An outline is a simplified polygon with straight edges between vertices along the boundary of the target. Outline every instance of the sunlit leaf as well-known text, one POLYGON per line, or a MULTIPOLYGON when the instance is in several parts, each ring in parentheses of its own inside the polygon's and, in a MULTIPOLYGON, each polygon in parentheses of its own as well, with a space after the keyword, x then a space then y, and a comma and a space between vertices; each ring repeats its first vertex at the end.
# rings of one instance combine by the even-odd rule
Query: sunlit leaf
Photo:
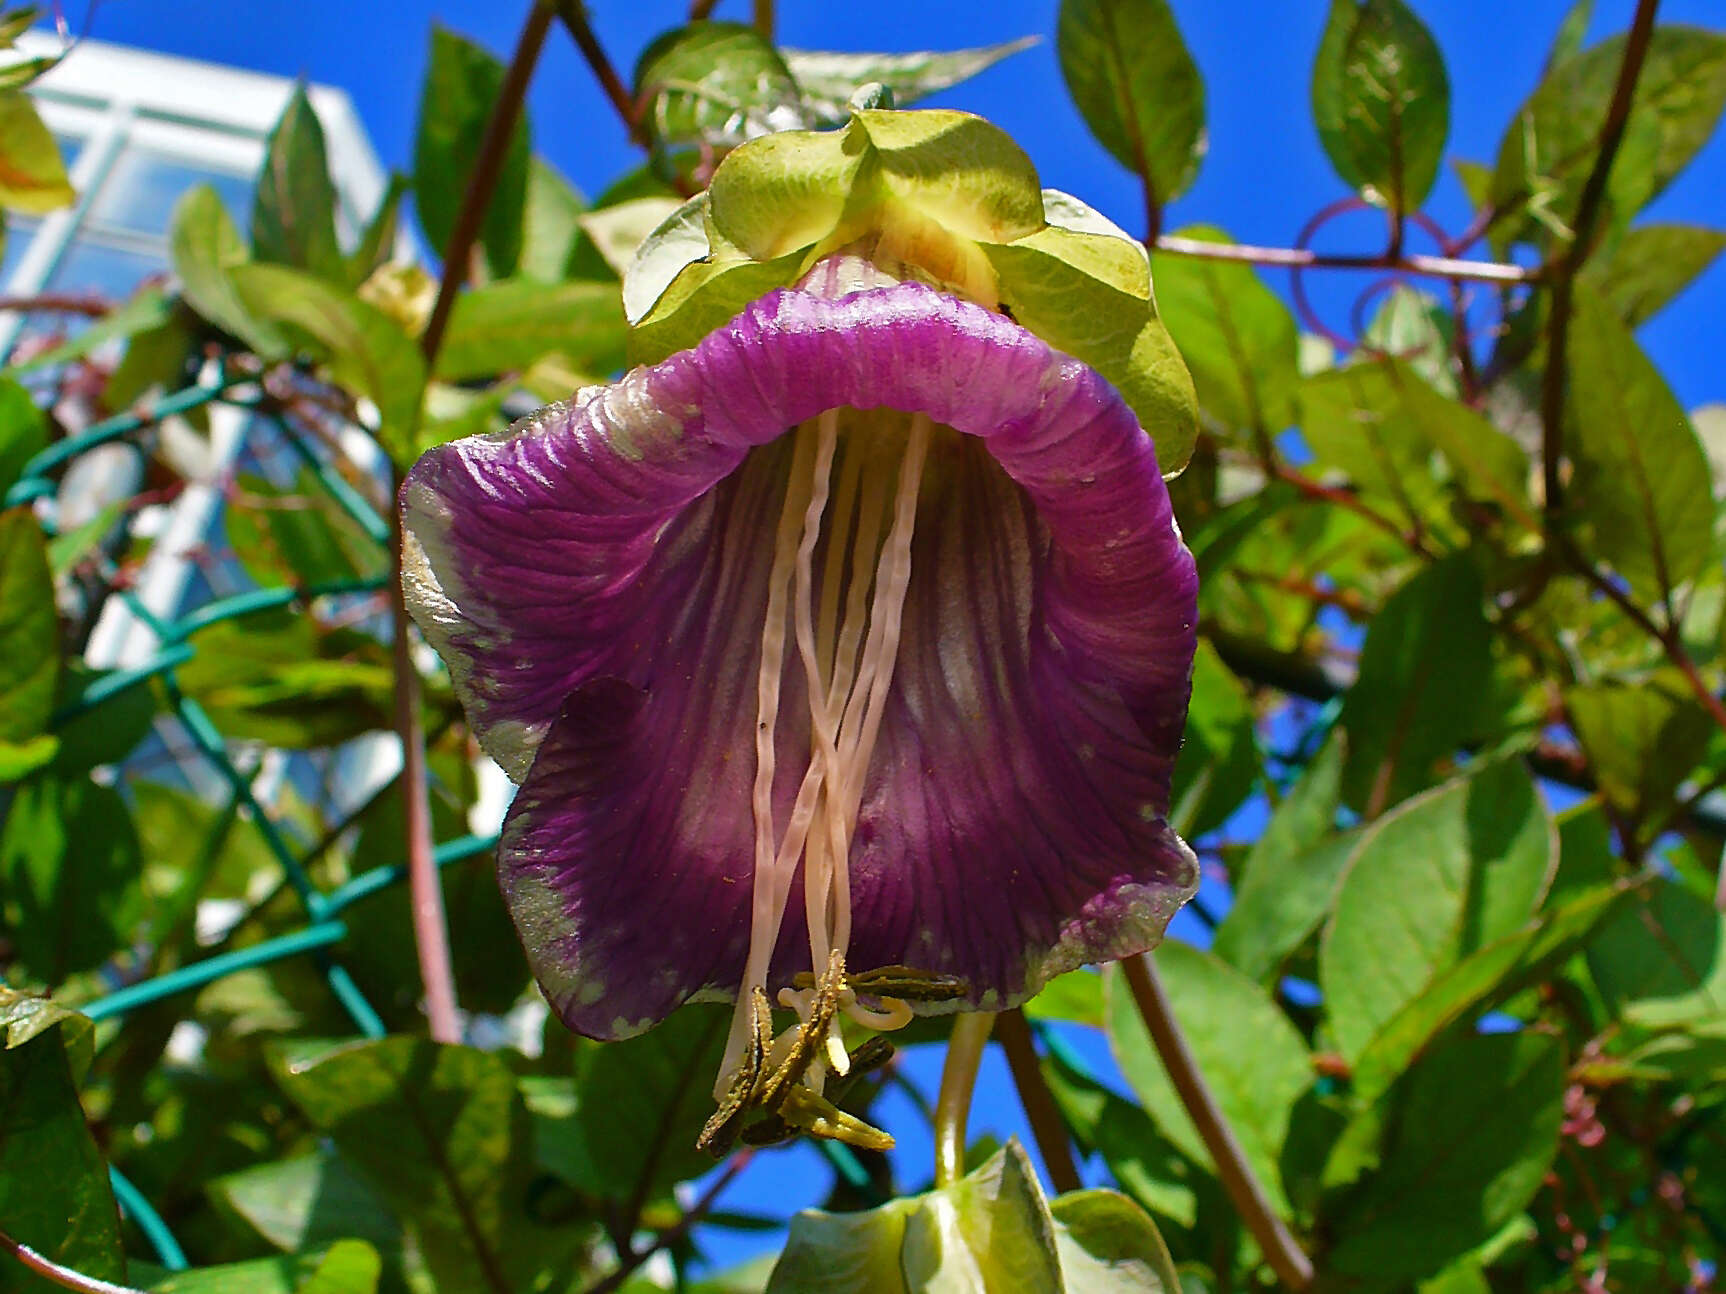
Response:
POLYGON ((1610 249, 1597 254, 1585 264, 1579 278, 1599 294, 1628 328, 1635 328, 1659 312, 1711 266, 1726 243, 1726 232, 1694 225, 1654 224, 1631 229, 1610 249))
POLYGON ((1611 309, 1594 294, 1578 290, 1570 335, 1570 371, 1566 447, 1576 468, 1566 501, 1588 529, 1585 552, 1607 560, 1642 598, 1663 597, 1701 572, 1712 556, 1715 513, 1708 462, 1693 428, 1661 375, 1611 309))
MULTIPOLYGON (((1290 1211, 1277 1168, 1292 1108, 1313 1077, 1308 1050, 1298 1031, 1262 987, 1209 953, 1171 939, 1153 955, 1175 1017, 1220 1108, 1279 1213, 1290 1211)), ((1186 1156, 1207 1167, 1212 1159, 1167 1075, 1118 968, 1111 968, 1105 980, 1110 1043, 1125 1077, 1163 1134, 1186 1156)))
POLYGON ((1604 679, 1567 688, 1564 702, 1594 769, 1607 802, 1636 823, 1666 808, 1682 782, 1691 775, 1714 730, 1711 719, 1677 671, 1668 668, 1643 679, 1604 679))
POLYGON ((1351 857, 1320 949, 1319 972, 1332 1031, 1345 1056, 1358 1056, 1382 1025, 1429 986, 1438 974, 1486 944, 1521 929, 1533 917, 1557 864, 1558 836, 1537 787, 1519 761, 1513 759, 1486 765, 1468 776, 1407 802, 1366 829, 1351 857))
POLYGON ((1181 1294, 1182 1286, 1167 1249, 1151 1218, 1135 1203, 1115 1191, 1096 1189, 1069 1192, 1049 1202, 1065 1294, 1181 1294))
POLYGON ((1401 0, 1334 0, 1314 65, 1312 81, 1312 112, 1324 150, 1343 179, 1373 202, 1401 213, 1417 209, 1424 201, 1436 177, 1448 131, 1449 86, 1441 54, 1429 31, 1401 0))
POLYGON ((647 106, 642 118, 658 147, 668 149, 699 144, 725 148, 762 134, 810 124, 796 82, 783 57, 752 25, 727 21, 700 21, 662 34, 642 52, 634 73, 635 100, 647 106))
POLYGON ((1062 0, 1057 25, 1057 52, 1068 89, 1092 133, 1117 160, 1144 179, 1158 204, 1180 196, 1191 185, 1207 145, 1203 82, 1166 0, 1062 0))
POLYGON ((525 279, 508 279, 474 289, 458 297, 436 366, 436 376, 450 382, 522 371, 536 360, 553 353, 561 356, 588 372, 601 376, 621 365, 624 337, 621 301, 617 284, 571 281, 552 285, 525 279))
POLYGON ((277 358, 287 353, 288 346, 280 331, 265 318, 255 316, 241 297, 230 276, 230 271, 249 262, 249 253, 219 194, 208 184, 191 187, 176 203, 170 220, 170 257, 184 300, 209 323, 239 339, 254 352, 266 358, 277 358))
POLYGON ((0 376, 0 498, 16 482, 27 462, 47 446, 46 420, 28 391, 10 377, 0 376))
POLYGON ((0 90, 0 207, 40 215, 71 204, 76 196, 67 178, 58 143, 42 121, 31 98, 17 89, 0 90))
POLYGON ((519 271, 525 277, 553 284, 568 276, 569 263, 580 233, 577 218, 588 206, 582 195, 545 159, 535 156, 530 163, 525 194, 523 241, 519 271))
POLYGON ((1037 37, 1025 37, 1014 41, 946 52, 922 51, 907 53, 858 53, 785 49, 781 52, 808 109, 823 121, 837 123, 847 115, 847 103, 858 88, 869 83, 881 83, 893 92, 896 107, 904 108, 921 99, 972 77, 1008 57, 1037 44, 1037 37))
POLYGON ((0 741, 21 742, 43 732, 53 709, 61 666, 58 618, 44 535, 29 508, 15 508, 0 512, 0 741))
POLYGON ((397 249, 401 202, 408 191, 409 181, 401 174, 392 172, 383 196, 361 235, 359 243, 347 258, 346 284, 357 287, 393 257, 397 249))
MULTIPOLYGON (((1203 416, 1210 422, 1238 432, 1261 432, 1273 438, 1295 420, 1291 398, 1298 381, 1296 326, 1286 306, 1267 288, 1250 265, 1157 252, 1151 260, 1158 310, 1192 374, 1203 416)), ((1181 236, 1217 242, 1231 241, 1223 232, 1205 225, 1178 230, 1181 236)))

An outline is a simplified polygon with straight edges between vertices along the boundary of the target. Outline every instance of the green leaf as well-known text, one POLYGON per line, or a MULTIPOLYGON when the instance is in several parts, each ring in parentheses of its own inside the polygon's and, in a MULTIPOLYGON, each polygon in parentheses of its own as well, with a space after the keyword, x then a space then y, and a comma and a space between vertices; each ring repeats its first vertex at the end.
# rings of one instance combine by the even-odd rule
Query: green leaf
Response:
POLYGON ((1350 806, 1376 813, 1431 783, 1435 765, 1448 761, 1477 727, 1490 680, 1490 632, 1481 609, 1483 594, 1479 577, 1466 553, 1427 566, 1389 599, 1368 629, 1356 681, 1346 695, 1340 720, 1350 742, 1344 776, 1344 799, 1350 806))
POLYGON ((1066 1126, 1082 1150, 1100 1155, 1118 1186, 1146 1208, 1185 1229, 1193 1226, 1197 1216, 1197 1202, 1192 1182, 1194 1171, 1189 1161, 1173 1149, 1145 1111, 1052 1056, 1042 1062, 1043 1074, 1066 1126))
POLYGON ((1050 1202, 1065 1294, 1180 1294, 1182 1287, 1166 1247, 1151 1217, 1129 1198, 1107 1189, 1072 1191, 1050 1202))
POLYGON ((1666 668, 1640 680, 1606 679, 1565 689, 1564 699, 1567 710, 1608 803, 1635 823, 1662 820, 1681 784, 1692 775, 1714 731, 1712 721, 1676 670, 1666 668))
POLYGON ((579 217, 578 223, 593 249, 620 279, 628 272, 639 249, 670 219, 690 204, 671 197, 647 196, 591 210, 579 217))
MULTIPOLYGON (((416 208, 425 236, 440 257, 448 248, 494 104, 500 96, 505 75, 504 66, 485 49, 435 23, 432 29, 429 64, 422 92, 414 155, 413 186, 416 208)), ((524 111, 511 132, 481 228, 479 241, 492 277, 513 274, 521 258, 530 154, 530 128, 524 111)))
POLYGON ((597 1169, 594 1180, 575 1183, 609 1198, 629 1198, 644 1189, 648 1198, 661 1198, 674 1185, 712 1167, 712 1160, 693 1146, 704 1122, 712 1114, 711 1085, 719 1066, 730 1016, 729 1008, 688 1005, 646 1034, 627 1040, 583 1047, 577 1054, 575 1073, 579 1106, 573 1118, 589 1160, 597 1169))
MULTIPOLYGON (((54 766, 57 773, 66 776, 80 775, 99 765, 118 763, 145 738, 158 711, 157 696, 147 684, 139 682, 120 690, 90 708, 73 713, 55 725, 60 743, 54 766)), ((77 660, 66 661, 56 711, 63 714, 76 709, 86 693, 119 671, 92 670, 77 660)))
MULTIPOLYGON (((1151 258, 1158 310, 1192 374, 1201 409, 1209 421, 1233 431, 1276 435, 1295 421, 1292 396, 1299 383, 1296 325, 1288 310, 1249 265, 1159 252, 1151 258)), ((1216 242, 1232 242, 1220 229, 1195 225, 1178 231, 1181 236, 1216 242)))
POLYGON ((1711 266, 1726 243, 1726 232, 1695 225, 1653 224, 1631 229, 1613 246, 1601 250, 1585 264, 1577 280, 1597 292, 1627 328, 1634 329, 1654 316, 1711 266))
POLYGON ((59 622, 44 536, 31 510, 23 507, 0 511, 0 742, 19 743, 34 737, 45 730, 54 706, 61 668, 59 622))
POLYGON ((0 208, 39 215, 70 205, 77 197, 66 176, 59 146, 38 114, 31 98, 17 89, 0 90, 0 208))
POLYGON ((314 340, 333 380, 354 395, 369 398, 379 411, 379 439, 399 465, 411 462, 426 371, 418 349, 394 319, 349 293, 304 272, 282 266, 253 264, 235 267, 230 276, 247 309, 255 315, 299 329, 314 340))
POLYGON ((0 983, 0 1049, 8 1050, 21 1047, 51 1029, 57 1029, 69 1061, 75 1085, 80 1081, 94 1054, 94 1023, 85 1016, 63 1006, 51 998, 18 991, 0 983))
POLYGON ((1449 85, 1440 51, 1422 22, 1399 0, 1334 0, 1314 64, 1311 95, 1314 118, 1323 147, 1342 178, 1370 201, 1401 214, 1418 209, 1432 189, 1449 126, 1449 85))
POLYGON ((256 259, 300 268, 343 287, 349 283, 349 272, 336 236, 336 195, 330 179, 323 130, 301 82, 295 90, 269 137, 252 213, 252 240, 256 259))
POLYGON ((1365 829, 1349 862, 1320 948, 1319 975, 1332 1032, 1342 1053, 1353 1060, 1396 1012, 1423 992, 1440 972, 1487 944, 1521 929, 1532 917, 1551 881, 1558 857, 1557 832, 1534 783, 1518 758, 1473 768, 1470 775, 1411 800, 1365 829))
POLYGON ((1356 1060, 1351 1081, 1352 1095, 1365 1103, 1376 1099, 1443 1029, 1501 1003, 1525 987, 1539 982, 1583 947, 1601 926, 1629 904, 1629 891, 1621 886, 1598 886, 1569 897, 1562 905, 1541 914, 1533 923, 1480 948, 1441 973, 1382 1026, 1356 1060))
MULTIPOLYGON (((1313 1081, 1308 1049, 1295 1027, 1260 986, 1211 954, 1171 939, 1158 948, 1154 959, 1175 1017, 1218 1104, 1278 1212, 1286 1217, 1290 1210, 1280 1179, 1279 1159, 1294 1104, 1313 1081)), ((1112 967, 1105 978, 1108 1029, 1111 1045, 1125 1077, 1165 1137, 1193 1161, 1209 1167, 1211 1158, 1165 1071, 1118 969, 1112 967)))
POLYGON ((243 566, 261 588, 285 584, 300 587, 382 576, 387 568, 387 555, 360 524, 325 490, 309 467, 302 467, 291 486, 283 489, 264 476, 247 472, 235 480, 224 514, 228 538, 243 566))
POLYGON ((1013 1140, 976 1170, 952 1185, 920 1196, 898 1199, 869 1212, 835 1214, 807 1211, 793 1218, 786 1248, 767 1285, 767 1294, 799 1294, 817 1289, 832 1294, 904 1294, 927 1290, 977 1291, 996 1294, 1058 1294, 1064 1288, 1055 1252, 1055 1231, 1049 1210, 1024 1151, 1013 1140))
POLYGON ((531 159, 525 192, 523 243, 519 267, 522 276, 548 283, 560 282, 568 276, 569 263, 581 233, 576 218, 588 208, 585 199, 548 161, 536 156, 531 159))
POLYGON ((303 1282, 312 1278, 321 1266, 322 1255, 307 1254, 293 1256, 261 1259, 196 1268, 171 1274, 148 1285, 150 1294, 295 1294, 303 1288, 303 1282))
POLYGON ((1611 563, 1640 598, 1663 598, 1706 568, 1713 553, 1714 504, 1708 462, 1698 437, 1660 373, 1605 301, 1579 288, 1571 321, 1566 446, 1576 470, 1565 502, 1587 529, 1586 551, 1611 563))
POLYGON ((1589 970, 1615 1016, 1636 1027, 1663 1029, 1719 1021, 1726 998, 1726 917, 1680 883, 1661 881, 1623 907, 1587 948, 1589 970))
POLYGON ((87 781, 40 776, 18 787, 0 833, 0 924, 9 929, 15 960, 41 981, 56 985, 72 974, 95 967, 128 945, 141 909, 139 844, 127 806, 116 789, 87 781))
POLYGON ((642 52, 634 73, 634 100, 644 106, 642 121, 660 150, 696 145, 724 148, 765 133, 810 124, 801 102, 797 83, 779 52, 749 24, 723 21, 700 21, 663 33, 642 52))
POLYGON ((1026 1014, 1032 1018, 1080 1023, 1095 1028, 1101 1028, 1103 1023, 1102 981, 1100 975, 1092 969, 1083 967, 1058 976, 1049 982, 1025 1006, 1026 1014))
POLYGON ((1560 23, 1547 57, 1546 71, 1577 55, 1581 51, 1594 10, 1594 0, 1576 0, 1560 23))
MULTIPOLYGON (((1542 225, 1567 242, 1584 182, 1593 168, 1601 133, 1625 52, 1626 36, 1621 33, 1552 66, 1510 125, 1500 146, 1491 192, 1493 207, 1509 211, 1526 207, 1531 218, 1505 222, 1496 236, 1499 246, 1531 236, 1542 225)), ((1622 147, 1608 179, 1607 196, 1612 215, 1622 224, 1669 183, 1711 136, 1726 100, 1726 33, 1675 25, 1655 27, 1638 81, 1622 147)))
POLYGON ((1489 1240, 1532 1199, 1557 1149, 1565 1077, 1561 1044, 1554 1037, 1532 1033, 1458 1036, 1420 1062, 1379 1104, 1364 1112, 1342 1138, 1354 1150, 1367 1146, 1375 1170, 1325 1206, 1319 1225, 1336 1240, 1326 1259, 1328 1271, 1382 1282, 1413 1280, 1436 1273, 1452 1260, 1489 1240))
MULTIPOLYGON (((119 1281, 126 1275, 119 1220, 105 1166, 85 1122, 68 1061, 65 1028, 8 1025, 6 1050, 0 1051, 0 1212, 6 1234, 58 1263, 98 1280, 119 1281)), ((7 1257, 7 1288, 48 1294, 59 1287, 45 1279, 19 1272, 7 1257)))
POLYGON ((1353 847, 1352 838, 1332 836, 1340 795, 1345 743, 1341 733, 1333 733, 1268 821, 1247 856, 1227 914, 1215 933, 1211 951, 1251 978, 1262 981, 1315 930, 1330 906, 1342 868, 1353 847))
POLYGON ((538 1246, 519 1232, 533 1166, 528 1116, 503 1056, 404 1036, 342 1046, 309 1058, 272 1057, 273 1070, 283 1091, 377 1190, 408 1228, 434 1282, 441 1288, 506 1293, 540 1269, 538 1246))
POLYGON ((1203 81, 1166 0, 1062 0, 1057 25, 1057 53, 1069 93, 1093 133, 1112 156, 1145 180, 1157 204, 1166 204, 1189 189, 1206 148, 1203 81))
POLYGON ((1360 350, 1401 360, 1446 397, 1454 397, 1459 393, 1454 373, 1455 327, 1450 312, 1430 293, 1399 282, 1388 289, 1360 337, 1360 350))
POLYGON ((0 376, 0 499, 19 478, 25 465, 47 445, 46 420, 28 392, 10 377, 0 376))
POLYGON ((948 52, 921 51, 909 53, 857 53, 784 49, 780 51, 809 111, 824 123, 838 124, 849 114, 848 102, 855 91, 867 83, 879 83, 892 91, 896 106, 902 109, 923 98, 965 81, 1013 54, 1036 45, 1036 36, 948 52))
POLYGON ((1208 641, 1200 639, 1195 656, 1186 734, 1172 774, 1170 820, 1179 834, 1193 838, 1221 826, 1251 792, 1260 774, 1254 712, 1246 687, 1222 661, 1208 641))
POLYGON ((218 624, 199 632, 192 640, 198 654, 178 672, 179 681, 186 694, 198 700, 222 732, 232 738, 253 739, 286 748, 333 746, 365 732, 390 728, 393 723, 393 671, 387 649, 374 639, 350 630, 320 631, 309 617, 280 610, 218 624))
POLYGON ((344 1237, 358 1237, 384 1253, 400 1252, 402 1227, 393 1213, 339 1155, 321 1151, 288 1159, 274 1160, 215 1180, 206 1187, 211 1196, 240 1217, 268 1242, 286 1253, 312 1252, 344 1237))
POLYGON ((309 1278, 299 1286, 298 1294, 375 1294, 381 1273, 381 1260, 376 1250, 362 1240, 342 1239, 332 1245, 309 1278))
POLYGON ((621 365, 624 340, 623 318, 618 285, 575 281, 552 285, 528 279, 509 279, 474 289, 458 297, 436 366, 436 376, 447 381, 464 381, 525 369, 536 360, 551 354, 561 355, 582 370, 601 376, 621 365))
POLYGON ((1196 401, 1191 378, 1150 297, 1148 266, 1142 248, 1126 239, 1052 225, 1007 244, 985 243, 982 249, 996 275, 1001 299, 1021 324, 1058 349, 1089 364, 1115 385, 1153 440, 1162 472, 1171 476, 1186 465, 1197 437, 1196 401))
POLYGON ((191 188, 176 203, 170 221, 170 253, 174 271, 179 280, 182 297, 194 311, 217 328, 237 338, 258 355, 272 359, 286 355, 289 348, 280 331, 262 318, 256 318, 236 290, 229 271, 249 262, 250 255, 219 194, 206 183, 191 188))
POLYGON ((358 245, 346 261, 345 284, 356 287, 393 257, 397 245, 401 202, 410 187, 407 178, 396 172, 392 172, 385 192, 377 208, 362 234, 358 245))

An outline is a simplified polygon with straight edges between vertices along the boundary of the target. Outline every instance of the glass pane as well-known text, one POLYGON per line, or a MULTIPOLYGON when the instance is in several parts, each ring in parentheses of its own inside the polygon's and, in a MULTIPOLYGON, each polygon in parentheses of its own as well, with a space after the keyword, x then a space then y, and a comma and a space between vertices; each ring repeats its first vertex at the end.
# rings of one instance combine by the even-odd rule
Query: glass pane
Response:
POLYGON ((127 299, 142 280, 167 268, 164 255, 110 246, 86 237, 80 237, 66 250, 47 284, 54 291, 72 293, 89 293, 116 300, 127 299))
POLYGON ((4 232, 4 247, 0 254, 0 287, 9 287, 12 274, 23 257, 38 227, 38 222, 13 215, 6 217, 4 232))
POLYGON ((244 229, 249 220, 252 198, 252 177, 212 170, 191 159, 131 148, 121 155, 104 181, 89 214, 90 222, 154 234, 166 234, 174 205, 187 190, 206 182, 215 188, 234 220, 244 229))

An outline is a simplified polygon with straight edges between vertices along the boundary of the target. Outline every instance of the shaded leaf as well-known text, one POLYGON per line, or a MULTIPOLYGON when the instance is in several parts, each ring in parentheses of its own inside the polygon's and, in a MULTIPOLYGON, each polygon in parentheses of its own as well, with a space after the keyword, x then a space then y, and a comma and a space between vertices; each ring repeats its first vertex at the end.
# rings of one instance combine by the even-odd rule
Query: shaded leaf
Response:
POLYGON ((54 725, 61 744, 54 767, 60 775, 80 775, 99 765, 117 763, 136 748, 149 731, 158 709, 157 696, 148 684, 140 682, 110 695, 91 708, 79 711, 79 704, 89 690, 100 685, 118 671, 91 670, 78 660, 66 661, 55 711, 63 717, 54 725))
POLYGON ((26 464, 47 445, 46 420, 28 391, 10 377, 0 375, 0 499, 19 478, 26 464))
POLYGON ((1449 127, 1449 86, 1441 54, 1430 33, 1409 8, 1398 0, 1334 0, 1314 64, 1311 95, 1314 119, 1326 153, 1342 178, 1369 200, 1397 212, 1410 212, 1422 205, 1436 177, 1449 127))
POLYGON ((390 261, 396 250, 399 233, 400 208, 402 199, 408 191, 409 183, 405 176, 392 171, 385 192, 376 210, 364 230, 357 246, 347 258, 346 285, 356 287, 362 283, 379 268, 390 261))
POLYGON ((1690 776, 1713 734, 1712 721, 1676 670, 1666 669, 1640 680, 1604 679, 1565 690, 1565 706, 1598 778, 1603 795, 1613 807, 1637 823, 1663 813, 1684 780, 1690 776))
POLYGON ((1396 1012, 1422 993, 1440 972, 1487 944, 1520 930, 1532 918, 1557 866, 1558 834, 1535 784, 1519 760, 1509 759, 1472 770, 1470 775, 1410 801, 1365 829, 1349 862, 1320 948, 1319 971, 1331 1028, 1343 1053, 1353 1059, 1396 1012))
POLYGON ((18 787, 0 831, 0 922, 8 931, 16 962, 41 981, 56 985, 74 973, 93 968, 128 945, 141 908, 139 845, 126 803, 115 789, 82 779, 69 780, 41 775, 18 787))
POLYGON ((271 1244, 287 1253, 313 1251, 344 1237, 357 1237, 386 1253, 399 1251, 401 1226, 391 1211, 341 1157, 323 1151, 269 1162, 212 1181, 206 1189, 271 1244))
POLYGON ((255 258, 303 269, 333 283, 346 286, 351 278, 336 236, 336 194, 330 178, 322 127, 301 82, 295 89, 268 139, 251 218, 255 258))
MULTIPOLYGON (((1290 1209, 1281 1185, 1278 1161, 1294 1104, 1313 1081, 1307 1046, 1289 1020, 1260 986, 1211 954, 1177 941, 1166 941, 1153 956, 1175 1016, 1223 1114, 1278 1211, 1286 1217, 1290 1209)), ((1166 1138, 1197 1164, 1210 1165, 1211 1158, 1166 1073, 1118 969, 1110 967, 1105 979, 1109 1039, 1124 1076, 1166 1138)))
POLYGON ((44 536, 31 510, 20 507, 0 512, 0 742, 19 743, 44 732, 54 706, 61 668, 58 615, 44 536))
POLYGON ((344 1046, 305 1059, 276 1054, 272 1064, 281 1089, 365 1176, 408 1227, 435 1282, 446 1289, 508 1291, 540 1268, 535 1244, 524 1242, 519 1229, 532 1166, 530 1126, 512 1074, 501 1055, 406 1036, 344 1046))
POLYGON ((1320 1225, 1337 1240, 1327 1255, 1327 1267, 1338 1273, 1382 1281, 1411 1280, 1436 1273, 1453 1259, 1486 1242, 1525 1207, 1537 1189, 1557 1149, 1564 1073, 1561 1043, 1546 1034, 1460 1035, 1421 1061, 1393 1091, 1358 1118, 1342 1139, 1349 1154, 1365 1156, 1372 1169, 1356 1186, 1325 1205, 1320 1225))
POLYGON ((1583 267, 1578 280, 1593 289, 1627 327, 1633 329, 1654 316, 1710 267, 1726 243, 1726 232, 1695 225, 1653 224, 1630 229, 1615 245, 1596 254, 1583 267))
POLYGON ((1194 1171, 1190 1163, 1173 1149, 1144 1110, 1068 1066, 1056 1055, 1042 1061, 1042 1071, 1064 1122, 1082 1151, 1099 1154, 1117 1184, 1140 1204, 1181 1227, 1192 1227, 1197 1217, 1197 1202, 1191 1181, 1194 1171))
POLYGON ((921 51, 909 53, 858 53, 785 49, 780 51, 808 109, 822 122, 837 124, 848 114, 848 101, 858 88, 869 83, 880 83, 892 91, 896 106, 902 109, 927 96, 963 82, 1004 59, 1036 44, 1038 38, 1029 36, 1007 42, 946 52, 921 51))
POLYGON ((1215 933, 1211 951, 1253 979, 1262 980, 1316 928, 1330 907, 1343 866, 1354 845, 1352 838, 1332 836, 1340 795, 1345 744, 1342 735, 1334 732, 1269 819, 1248 854, 1228 912, 1215 933))
POLYGON ((549 283, 558 282, 568 276, 569 264, 580 234, 577 218, 588 206, 582 195, 546 159, 536 156, 531 159, 525 192, 523 243, 518 270, 523 276, 549 283))
POLYGON ((1647 1028, 1663 1028, 1715 1022, 1726 1018, 1726 916, 1679 883, 1658 882, 1620 909, 1587 949, 1587 965, 1613 1012, 1629 1024, 1647 1028))
POLYGON ((1175 199, 1191 185, 1206 147, 1203 82, 1166 0, 1062 0, 1057 25, 1057 54, 1070 95, 1096 138, 1122 164, 1145 179, 1159 205, 1175 199))
POLYGON ((1354 686, 1347 693, 1340 720, 1350 742, 1344 776, 1344 800, 1352 806, 1378 812, 1432 782, 1435 764, 1448 760, 1477 727, 1490 676, 1490 630, 1483 617, 1481 581, 1466 553, 1427 566, 1392 596, 1369 627, 1354 686))
MULTIPOLYGON (((22 1041, 13 1041, 14 1024, 9 1026, 6 1049, 0 1051, 0 1213, 7 1234, 56 1262, 100 1280, 121 1281, 126 1276, 119 1221, 105 1165, 87 1127, 74 1085, 62 1028, 25 1028, 22 1041)), ((14 1269, 8 1256, 7 1288, 46 1293, 60 1288, 55 1283, 14 1269)))
MULTIPOLYGON (((434 23, 415 141, 413 179, 415 207, 427 239, 440 258, 448 248, 494 103, 500 96, 506 71, 500 61, 478 45, 434 23)), ((479 245, 494 278, 513 273, 521 257, 530 154, 530 129, 524 111, 511 132, 481 227, 479 245)))
POLYGON ((1566 446, 1576 471, 1565 501, 1587 528, 1587 551, 1610 562, 1640 597, 1663 597, 1701 572, 1712 556, 1715 514, 1709 466, 1698 437, 1664 379, 1608 305, 1593 294, 1579 289, 1571 322, 1566 446))

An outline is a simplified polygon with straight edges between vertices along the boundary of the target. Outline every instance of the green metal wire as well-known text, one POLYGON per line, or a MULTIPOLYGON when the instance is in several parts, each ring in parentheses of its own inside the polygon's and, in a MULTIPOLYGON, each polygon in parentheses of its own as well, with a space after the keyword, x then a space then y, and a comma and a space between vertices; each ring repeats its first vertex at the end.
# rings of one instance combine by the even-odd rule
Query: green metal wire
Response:
POLYGON ((158 1213, 138 1188, 116 1168, 110 1165, 109 1172, 112 1188, 121 1209, 139 1227, 154 1249, 162 1266, 171 1271, 185 1271, 190 1265, 176 1238, 158 1213))
POLYGON ((118 1016, 162 999, 199 988, 213 981, 244 970, 273 963, 310 950, 336 944, 347 935, 345 923, 331 920, 319 922, 295 932, 180 967, 118 990, 80 1008, 84 1016, 96 1021, 118 1016))

